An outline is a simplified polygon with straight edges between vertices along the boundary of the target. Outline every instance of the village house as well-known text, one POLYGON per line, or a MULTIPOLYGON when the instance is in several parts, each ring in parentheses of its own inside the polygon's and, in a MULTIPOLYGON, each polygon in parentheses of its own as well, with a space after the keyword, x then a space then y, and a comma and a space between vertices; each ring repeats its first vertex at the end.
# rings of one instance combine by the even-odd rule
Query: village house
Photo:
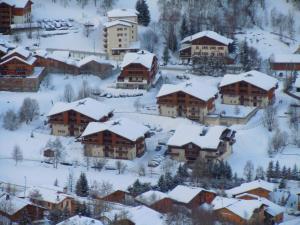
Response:
POLYGON ((227 198, 218 196, 211 202, 212 210, 214 211, 225 220, 231 222, 236 223, 234 224, 244 225, 248 224, 252 222, 256 222, 259 224, 264 224, 264 210, 265 206, 262 201, 256 200, 245 200, 241 199, 227 198))
POLYGON ((31 52, 21 47, 17 47, 9 52, 1 58, 0 63, 0 90, 11 91, 37 91, 42 80, 46 74, 46 69, 43 67, 36 67, 35 63, 37 59, 32 56, 31 52))
POLYGON ((164 116, 175 117, 186 117, 192 120, 200 122, 204 122, 204 117, 210 112, 214 111, 215 107, 214 101, 215 101, 218 92, 216 88, 205 85, 195 82, 184 82, 186 83, 175 84, 164 84, 161 88, 156 97, 160 115, 164 116))
POLYGON ((22 24, 29 23, 31 20, 31 6, 33 2, 29 0, 1 0, 0 3, 0 32, 5 33, 10 31, 12 23, 13 24, 22 24))
POLYGON ((144 153, 146 149, 145 138, 148 132, 148 128, 145 126, 128 119, 124 118, 120 118, 102 123, 97 122, 93 122, 89 123, 87 127, 81 136, 85 151, 84 152, 85 156, 96 157, 104 157, 122 159, 127 159, 131 160, 137 157, 141 157, 144 153))
POLYGON ((174 202, 172 203, 179 205, 184 206, 190 209, 196 209, 201 205, 204 203, 210 204, 216 196, 216 194, 214 191, 203 189, 205 188, 187 186, 183 185, 178 185, 172 190, 168 193, 169 198, 174 202))
POLYGON ((48 122, 52 130, 52 135, 63 136, 79 136, 90 122, 104 122, 113 116, 113 109, 98 101, 91 98, 87 98, 79 100, 70 103, 60 102, 57 103, 53 106, 48 115, 48 122))
POLYGON ((104 225, 101 221, 91 218, 79 215, 75 215, 75 216, 69 218, 55 225, 104 225))
POLYGON ((203 158, 209 161, 216 159, 221 160, 225 158, 232 153, 232 146, 235 142, 235 131, 232 130, 223 126, 218 126, 206 127, 196 124, 182 124, 177 127, 173 136, 168 140, 167 144, 168 148, 167 152, 172 158, 176 160, 181 161, 193 162, 199 157, 203 158))
POLYGON ((282 222, 284 217, 284 213, 285 211, 284 207, 282 207, 263 197, 260 197, 256 195, 246 193, 235 196, 237 199, 252 200, 258 200, 260 201, 266 206, 264 210, 264 224, 270 224, 268 225, 278 224, 282 222))
POLYGON ((58 209, 61 210, 66 210, 72 215, 75 211, 76 204, 74 198, 71 196, 65 193, 67 191, 64 189, 59 187, 53 186, 48 186, 43 187, 41 186, 32 186, 34 187, 30 187, 26 190, 25 197, 35 204, 40 206, 48 210, 58 209))
POLYGON ((43 219, 45 210, 44 208, 32 203, 26 199, 22 199, 7 193, 0 193, 0 224, 8 224, 17 223, 24 219, 24 215, 25 216, 32 221, 40 220, 43 219))
POLYGON ((108 22, 104 24, 103 36, 104 50, 107 54, 110 59, 118 60, 122 60, 125 53, 130 52, 136 52, 140 49, 140 44, 138 40, 138 29, 137 18, 138 12, 133 9, 113 9, 107 13, 108 18, 108 22))
POLYGON ((137 196, 135 199, 137 202, 142 204, 161 213, 167 213, 171 211, 173 206, 173 201, 168 195, 168 194, 158 191, 151 190, 137 196))
POLYGON ((108 212, 104 212, 100 219, 104 224, 111 224, 114 222, 113 224, 122 225, 163 225, 166 223, 162 214, 154 210, 143 205, 134 207, 130 206, 120 205, 115 205, 112 210, 108 212))
POLYGON ((252 181, 247 183, 244 183, 237 187, 231 188, 233 189, 226 190, 226 194, 229 196, 235 197, 238 195, 240 195, 246 193, 251 194, 268 199, 270 194, 274 189, 275 187, 273 183, 270 183, 266 181, 262 180, 259 179, 259 180, 252 181))
POLYGON ((274 103, 275 99, 275 89, 277 88, 278 82, 276 79, 266 74, 262 73, 258 71, 254 70, 247 72, 236 75, 228 74, 224 76, 219 86, 220 93, 221 95, 222 103, 226 104, 241 105, 260 107, 262 108, 274 103))
POLYGON ((153 85, 156 78, 156 75, 158 71, 158 60, 155 54, 149 52, 145 50, 142 50, 136 53, 126 53, 124 57, 123 61, 121 65, 121 72, 117 79, 117 88, 138 89, 149 89, 153 85))
POLYGON ((270 67, 274 75, 277 76, 281 77, 294 76, 300 73, 300 54, 275 54, 271 56, 269 60, 270 64, 270 67))
POLYGON ((185 61, 189 61, 193 59, 193 57, 212 57, 227 58, 229 53, 229 46, 233 41, 233 40, 223 36, 213 31, 202 31, 185 38, 181 41, 181 47, 179 51, 179 56, 181 60, 185 61))

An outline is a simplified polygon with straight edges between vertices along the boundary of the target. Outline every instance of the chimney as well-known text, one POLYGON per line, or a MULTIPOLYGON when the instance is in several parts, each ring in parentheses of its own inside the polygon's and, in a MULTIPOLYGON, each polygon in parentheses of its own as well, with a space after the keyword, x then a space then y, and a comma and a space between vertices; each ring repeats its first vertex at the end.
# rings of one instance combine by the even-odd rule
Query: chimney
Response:
POLYGON ((59 201, 60 199, 59 200, 59 195, 57 195, 56 200, 59 201))

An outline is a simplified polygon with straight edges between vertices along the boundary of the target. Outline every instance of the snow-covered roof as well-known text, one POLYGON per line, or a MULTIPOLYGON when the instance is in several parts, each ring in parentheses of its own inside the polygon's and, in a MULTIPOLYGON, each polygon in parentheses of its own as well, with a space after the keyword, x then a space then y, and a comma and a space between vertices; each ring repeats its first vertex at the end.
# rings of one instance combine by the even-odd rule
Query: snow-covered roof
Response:
POLYGON ((210 85, 200 83, 196 81, 190 81, 188 82, 184 82, 179 84, 173 85, 175 84, 164 84, 161 88, 156 97, 159 97, 167 95, 178 92, 183 92, 201 100, 206 101, 207 101, 215 96, 218 92, 217 88, 213 86, 208 86, 210 85))
POLYGON ((120 205, 117 207, 108 212, 103 213, 105 217, 106 217, 111 221, 112 221, 121 214, 122 216, 122 212, 126 212, 126 217, 135 224, 138 225, 161 225, 165 224, 164 222, 164 218, 162 214, 148 207, 143 205, 141 206, 132 207, 130 206, 120 205))
POLYGON ((134 9, 114 9, 112 10, 107 12, 107 16, 110 17, 134 17, 138 15, 139 13, 134 9))
POLYGON ((264 204, 260 201, 256 200, 246 200, 240 199, 226 198, 218 196, 212 201, 211 205, 213 206, 213 210, 216 210, 220 209, 225 208, 233 213, 246 220, 252 219, 251 218, 255 210, 261 207, 264 204))
POLYGON ((5 3, 9 5, 14 6, 18 8, 24 8, 28 2, 30 0, 0 0, 0 3, 5 3))
POLYGON ((83 216, 77 215, 72 217, 71 217, 57 224, 58 225, 103 225, 103 223, 101 221, 91 218, 83 216))
POLYGON ((115 20, 113 21, 112 21, 104 23, 104 25, 106 28, 114 26, 119 25, 130 27, 132 26, 131 23, 130 23, 123 21, 119 20, 115 20))
POLYGON ((149 70, 151 69, 152 65, 155 56, 156 55, 145 50, 141 50, 136 53, 126 53, 124 57, 123 61, 121 65, 121 68, 123 68, 130 64, 134 63, 136 64, 140 64, 144 66, 149 70))
POLYGON ((270 61, 274 63, 300 63, 300 54, 275 54, 270 57, 270 61))
POLYGON ((18 47, 10 51, 5 55, 1 58, 2 60, 9 57, 10 56, 15 53, 16 53, 24 57, 24 58, 28 58, 31 54, 31 52, 22 47, 18 47))
POLYGON ((296 218, 298 219, 294 219, 280 223, 279 225, 299 225, 300 223, 300 218, 296 218))
POLYGON ((237 195, 236 198, 243 198, 244 196, 248 196, 252 198, 260 201, 265 205, 268 207, 264 210, 270 214, 270 215, 275 216, 284 212, 285 211, 284 207, 282 207, 263 197, 260 197, 256 195, 247 193, 242 193, 244 194, 237 195))
POLYGON ((296 88, 300 88, 300 77, 298 77, 295 82, 295 86, 296 88))
POLYGON ((233 42, 233 40, 219 34, 213 31, 202 31, 187 37, 182 40, 181 43, 190 42, 196 39, 204 37, 208 37, 217 41, 225 45, 227 45, 233 42))
POLYGON ((241 194, 252 190, 257 189, 259 188, 264 189, 270 192, 271 192, 274 190, 275 186, 274 184, 263 180, 258 179, 260 180, 251 181, 253 182, 244 183, 237 187, 227 190, 226 189, 226 193, 230 196, 241 194))
POLYGON ((32 205, 30 204, 32 203, 27 200, 16 197, 15 196, 4 193, 0 194, 0 211, 1 211, 9 215, 13 215, 28 205, 32 205))
POLYGON ((13 60, 13 59, 17 59, 16 60, 24 62, 24 63, 29 65, 33 65, 34 63, 37 59, 35 57, 31 57, 25 60, 17 56, 15 56, 10 58, 9 58, 2 62, 0 64, 1 65, 13 60))
POLYGON ((77 63, 77 66, 80 67, 88 63, 93 61, 98 63, 102 63, 109 64, 113 66, 112 63, 107 60, 104 60, 96 56, 90 55, 92 56, 88 56, 84 58, 77 63))
POLYGON ((278 82, 277 79, 274 78, 264 73, 254 70, 251 71, 239 74, 226 74, 223 78, 219 86, 221 87, 229 85, 235 83, 243 81, 260 88, 268 91, 276 86, 278 82))
MULTIPOLYGON (((207 191, 208 190, 198 187, 194 187, 182 185, 178 185, 172 190, 168 193, 169 198, 170 198, 178 202, 184 203, 188 203, 192 200, 200 193, 203 191, 207 191)), ((211 190, 210 192, 212 192, 211 190)))
POLYGON ((94 99, 90 98, 83 98, 85 99, 78 100, 70 103, 60 102, 56 103, 52 108, 49 113, 48 116, 50 116, 64 112, 71 110, 73 110, 86 116, 95 120, 99 120, 104 117, 106 116, 113 111, 113 109, 98 101, 94 99))
POLYGON ((158 201, 170 197, 165 193, 159 191, 151 190, 137 196, 135 199, 140 202, 146 205, 150 206, 158 201))
POLYGON ((111 120, 103 123, 97 122, 92 122, 88 124, 88 125, 81 136, 83 137, 86 136, 96 133, 101 132, 106 130, 126 138, 132 141, 136 141, 138 138, 143 137, 148 132, 148 128, 145 126, 129 119, 125 118, 118 118, 120 119, 111 120))
POLYGON ((2 45, 0 45, 0 52, 7 53, 8 49, 8 48, 2 45))
POLYGON ((192 143, 198 146, 203 149, 217 149, 218 146, 220 142, 220 138, 222 134, 227 128, 224 126, 218 126, 206 127, 196 124, 182 124, 180 125, 179 125, 174 134, 168 141, 167 145, 172 146, 180 146, 178 147, 185 145, 189 143, 192 143))

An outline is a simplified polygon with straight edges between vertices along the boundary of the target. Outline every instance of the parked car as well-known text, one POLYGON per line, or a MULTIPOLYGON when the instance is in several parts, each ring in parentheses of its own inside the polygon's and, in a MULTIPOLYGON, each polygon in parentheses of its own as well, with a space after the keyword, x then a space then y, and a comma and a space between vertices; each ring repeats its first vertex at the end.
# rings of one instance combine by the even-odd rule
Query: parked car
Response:
POLYGON ((156 147, 155 151, 159 151, 163 148, 161 147, 163 146, 160 145, 156 146, 156 147))
POLYGON ((148 162, 148 167, 157 167, 160 163, 156 161, 151 160, 151 161, 148 162))

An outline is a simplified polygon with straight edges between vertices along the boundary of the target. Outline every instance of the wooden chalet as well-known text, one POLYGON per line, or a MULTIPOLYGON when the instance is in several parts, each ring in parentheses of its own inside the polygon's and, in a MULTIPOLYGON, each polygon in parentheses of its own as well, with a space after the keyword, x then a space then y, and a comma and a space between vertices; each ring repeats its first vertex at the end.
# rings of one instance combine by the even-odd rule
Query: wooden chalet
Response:
POLYGON ((29 0, 1 0, 0 5, 0 16, 1 20, 0 21, 0 32, 5 33, 9 32, 12 24, 20 24, 27 23, 30 21, 31 13, 31 6, 33 2, 29 0))
POLYGON ((233 40, 225 37, 215 32, 211 31, 203 31, 192 35, 185 38, 181 41, 181 47, 179 51, 179 57, 184 61, 189 61, 195 57, 203 57, 228 58, 229 50, 229 46, 233 41, 233 40))
POLYGON ((168 194, 158 191, 155 191, 151 190, 149 191, 137 196, 135 199, 137 202, 142 204, 161 213, 167 213, 171 211, 173 206, 173 201, 168 195, 168 194))
POLYGON ((69 218, 61 222, 56 224, 57 225, 105 225, 102 222, 93 218, 88 217, 79 215, 75 215, 75 216, 69 218))
POLYGON ((276 79, 263 73, 253 70, 248 72, 235 75, 228 74, 224 76, 219 86, 219 88, 222 100, 222 103, 226 104, 250 106, 261 107, 261 108, 266 107, 271 104, 275 101, 275 89, 277 88, 278 82, 276 79))
POLYGON ((160 115, 172 117, 186 117, 192 120, 200 122, 204 122, 204 117, 210 112, 214 111, 215 107, 214 103, 217 95, 217 89, 214 87, 205 86, 202 84, 195 82, 188 82, 174 85, 172 84, 164 84, 161 88, 159 92, 156 97, 160 115))
POLYGON ((39 206, 27 200, 16 197, 7 193, 1 193, 0 196, 0 224, 7 224, 18 223, 24 219, 24 217, 34 222, 35 221, 43 219, 44 215, 45 208, 39 206))
POLYGON ((217 194, 213 191, 204 189, 199 187, 195 187, 180 185, 178 185, 172 190, 168 193, 169 198, 174 202, 172 203, 179 205, 184 206, 190 209, 196 209, 201 205, 205 203, 209 204, 213 201, 217 194))
POLYGON ((180 161, 194 162, 199 156, 209 161, 217 159, 220 160, 225 159, 232 151, 232 146, 235 142, 235 131, 232 130, 223 126, 219 126, 205 127, 197 124, 193 124, 187 125, 181 124, 175 131, 174 135, 168 140, 167 144, 168 148, 167 153, 174 159, 180 161))
POLYGON ((62 136, 79 136, 90 122, 104 122, 113 116, 113 110, 102 103, 98 101, 91 98, 86 98, 80 100, 69 103, 60 102, 55 104, 48 114, 48 122, 51 126, 53 135, 62 136))
POLYGON ((19 47, 10 51, 0 59, 0 90, 13 91, 37 91, 39 87, 40 83, 45 76, 46 75, 46 71, 44 67, 35 67, 36 58, 32 56, 31 52, 21 47, 19 47))
POLYGON ((300 71, 300 54, 275 54, 271 56, 269 60, 270 64, 270 68, 273 73, 273 75, 281 77, 294 76, 299 75, 300 71))
POLYGON ((97 122, 91 123, 86 128, 81 136, 84 145, 85 151, 85 155, 92 157, 104 157, 122 159, 129 159, 131 160, 135 158, 143 155, 145 150, 145 137, 148 131, 148 129, 143 125, 137 123, 128 119, 122 118, 114 120, 101 123, 97 122))
POLYGON ((129 53, 125 54, 123 61, 121 65, 121 72, 117 79, 117 88, 138 89, 149 89, 153 84, 155 80, 158 69, 158 61, 157 57, 153 54, 144 50, 142 50, 136 53, 129 53))
POLYGON ((251 224, 251 222, 255 222, 258 224, 265 224, 264 221, 265 220, 264 213, 265 206, 262 201, 256 200, 248 200, 229 198, 221 197, 217 196, 212 202, 211 204, 212 206, 212 210, 217 213, 220 217, 227 221, 232 222, 232 223, 242 225, 251 224))
POLYGON ((247 193, 247 194, 251 194, 268 199, 270 194, 274 189, 274 184, 263 180, 257 180, 250 182, 241 184, 240 186, 230 189, 226 191, 227 195, 234 197, 238 196, 239 195, 247 193))

